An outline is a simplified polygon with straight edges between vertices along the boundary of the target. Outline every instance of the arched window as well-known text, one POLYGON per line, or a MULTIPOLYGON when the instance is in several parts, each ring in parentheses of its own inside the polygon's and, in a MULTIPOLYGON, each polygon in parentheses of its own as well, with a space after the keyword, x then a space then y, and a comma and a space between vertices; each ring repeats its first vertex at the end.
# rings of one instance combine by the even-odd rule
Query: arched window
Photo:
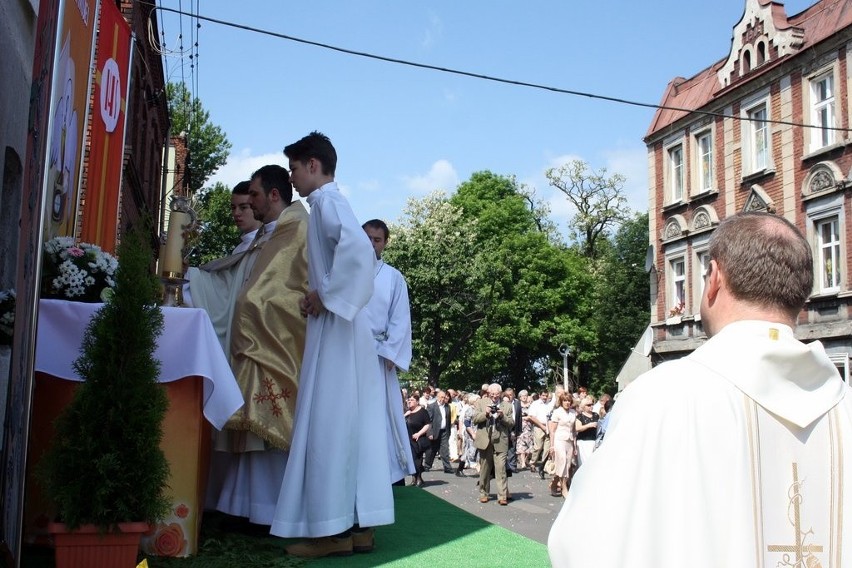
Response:
POLYGON ((751 55, 750 51, 743 50, 742 67, 742 74, 745 74, 751 71, 751 55))
POLYGON ((764 42, 760 41, 757 45, 757 65, 759 66, 763 64, 766 60, 766 47, 764 42))

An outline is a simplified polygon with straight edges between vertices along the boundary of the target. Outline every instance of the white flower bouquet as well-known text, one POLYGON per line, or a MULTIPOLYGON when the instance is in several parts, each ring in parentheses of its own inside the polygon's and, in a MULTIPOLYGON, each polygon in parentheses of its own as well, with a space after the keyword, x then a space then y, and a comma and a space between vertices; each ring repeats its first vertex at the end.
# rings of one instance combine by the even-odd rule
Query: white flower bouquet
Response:
POLYGON ((14 289, 0 291, 0 345, 11 345, 13 337, 13 329, 15 317, 16 294, 14 289))
POLYGON ((116 258, 96 245, 85 243, 76 243, 73 237, 54 237, 45 244, 41 297, 87 302, 104 302, 109 298, 115 285, 114 277, 118 266, 116 258))

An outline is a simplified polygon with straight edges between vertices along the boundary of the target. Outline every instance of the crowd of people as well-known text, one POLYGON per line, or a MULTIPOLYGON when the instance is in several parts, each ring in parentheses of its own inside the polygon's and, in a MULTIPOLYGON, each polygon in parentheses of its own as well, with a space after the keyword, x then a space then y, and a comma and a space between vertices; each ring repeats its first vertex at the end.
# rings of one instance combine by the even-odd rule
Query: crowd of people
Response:
POLYGON ((550 481, 550 493, 557 498, 567 496, 572 476, 602 441, 606 430, 606 418, 615 401, 608 393, 596 400, 583 386, 573 393, 567 392, 562 385, 557 385, 552 393, 547 389, 530 394, 527 390, 502 389, 498 384, 484 384, 477 393, 453 389, 437 389, 427 386, 420 390, 401 390, 406 406, 405 418, 416 470, 410 484, 424 486, 423 472, 440 471, 435 465, 435 458, 439 457, 443 472, 461 477, 469 470, 480 478, 478 486, 482 504, 490 501, 490 480, 495 479, 498 485, 497 502, 505 506, 511 498, 507 483, 507 475, 529 470, 550 481))

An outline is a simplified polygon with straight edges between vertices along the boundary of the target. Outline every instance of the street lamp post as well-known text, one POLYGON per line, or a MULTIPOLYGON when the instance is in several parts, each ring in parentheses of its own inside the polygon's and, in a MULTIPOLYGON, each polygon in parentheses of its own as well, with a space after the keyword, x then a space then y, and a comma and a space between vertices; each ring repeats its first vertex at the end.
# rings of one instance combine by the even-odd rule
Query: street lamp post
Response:
POLYGON ((566 344, 561 344, 558 349, 560 354, 563 356, 563 386, 567 392, 571 392, 570 388, 570 384, 568 372, 568 357, 570 354, 570 347, 566 344))

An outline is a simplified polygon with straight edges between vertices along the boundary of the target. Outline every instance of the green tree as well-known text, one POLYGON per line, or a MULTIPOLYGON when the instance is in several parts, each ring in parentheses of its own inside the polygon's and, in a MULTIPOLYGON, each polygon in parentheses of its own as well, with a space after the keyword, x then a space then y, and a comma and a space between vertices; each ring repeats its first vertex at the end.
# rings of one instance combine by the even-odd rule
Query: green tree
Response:
POLYGON ((240 240, 240 234, 233 220, 230 207, 231 201, 231 189, 218 182, 209 189, 200 194, 196 204, 199 226, 189 243, 189 261, 191 265, 197 266, 215 259, 229 255, 240 240))
POLYGON ((404 274, 408 283, 411 306, 414 357, 408 379, 416 382, 424 378, 430 385, 437 385, 450 375, 453 381, 464 374, 463 362, 477 329, 483 322, 488 306, 483 290, 488 288, 485 262, 476 246, 476 224, 465 220, 460 209, 452 205, 443 193, 436 192, 421 199, 409 199, 401 223, 391 227, 392 240, 383 257, 404 274))
POLYGON ((185 133, 189 152, 186 168, 190 193, 194 193, 201 189, 209 178, 222 166, 226 163, 231 147, 224 130, 210 121, 210 115, 197 97, 192 97, 184 84, 168 83, 166 87, 172 134, 185 133))
POLYGON ((595 313, 595 329, 598 340, 596 357, 590 387, 594 392, 615 391, 615 378, 638 340, 650 321, 649 276, 645 269, 645 263, 648 245, 648 213, 637 214, 624 222, 612 239, 602 261, 599 279, 597 306, 595 313))
POLYGON ((549 168, 545 173, 549 184, 564 193, 577 211, 568 224, 585 257, 596 258, 599 252, 597 246, 601 237, 605 237, 624 220, 629 217, 630 211, 623 190, 625 177, 617 173, 607 177, 606 167, 594 172, 584 160, 574 160, 558 168, 549 168))
POLYGON ((594 341, 593 331, 583 324, 590 314, 589 296, 591 284, 586 268, 586 260, 559 243, 545 210, 535 202, 528 190, 519 186, 514 178, 501 176, 488 172, 477 172, 459 187, 451 202, 461 207, 466 218, 477 223, 477 246, 490 261, 491 307, 477 333, 468 358, 467 375, 472 384, 497 380, 505 386, 526 387, 545 380, 550 359, 557 354, 558 344, 565 343, 585 347, 594 341))

